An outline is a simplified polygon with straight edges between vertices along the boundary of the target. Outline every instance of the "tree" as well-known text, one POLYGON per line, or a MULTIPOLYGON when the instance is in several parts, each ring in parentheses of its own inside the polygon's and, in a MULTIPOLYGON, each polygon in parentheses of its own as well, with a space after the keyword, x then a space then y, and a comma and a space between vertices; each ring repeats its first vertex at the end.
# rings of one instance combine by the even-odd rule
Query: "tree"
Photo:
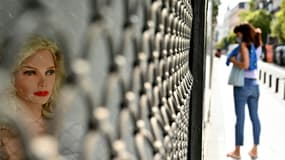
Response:
POLYGON ((220 0, 214 0, 213 3, 213 7, 212 20, 213 28, 215 28, 217 23, 218 9, 219 11, 220 0))
POLYGON ((272 34, 272 35, 277 37, 281 43, 285 43, 285 0, 283 0, 281 6, 280 10, 275 14, 275 17, 272 23, 272 28, 271 26, 272 34))
POLYGON ((232 31, 228 36, 224 37, 221 41, 217 43, 216 48, 227 49, 228 47, 228 45, 235 43, 237 43, 236 38, 236 36, 232 31))
POLYGON ((250 9, 248 10, 253 11, 255 11, 256 7, 257 9, 256 5, 255 0, 250 0, 249 3, 250 9))
POLYGON ((256 10, 254 11, 247 11, 243 12, 240 16, 241 21, 247 22, 251 24, 255 27, 257 27, 261 29, 262 31, 262 36, 263 42, 265 42, 268 34, 270 33, 270 26, 272 18, 272 17, 270 13, 264 10, 256 10))

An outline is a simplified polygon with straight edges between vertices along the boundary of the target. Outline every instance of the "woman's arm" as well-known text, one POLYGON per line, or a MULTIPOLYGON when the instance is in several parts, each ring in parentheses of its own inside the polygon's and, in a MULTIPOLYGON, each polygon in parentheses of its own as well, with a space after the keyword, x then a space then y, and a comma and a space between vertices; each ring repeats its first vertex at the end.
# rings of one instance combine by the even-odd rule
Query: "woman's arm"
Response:
POLYGON ((240 46, 241 60, 242 61, 239 61, 235 58, 237 57, 233 57, 230 59, 233 64, 238 67, 242 69, 247 69, 249 66, 249 55, 247 45, 245 42, 242 42, 240 46))

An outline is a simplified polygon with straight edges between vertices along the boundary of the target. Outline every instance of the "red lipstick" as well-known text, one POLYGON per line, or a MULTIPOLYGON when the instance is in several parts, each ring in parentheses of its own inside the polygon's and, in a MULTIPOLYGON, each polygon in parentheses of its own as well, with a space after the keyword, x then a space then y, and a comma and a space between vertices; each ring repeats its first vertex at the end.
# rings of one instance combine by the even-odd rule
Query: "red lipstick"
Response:
POLYGON ((49 93, 48 91, 37 91, 39 92, 35 92, 34 95, 38 96, 43 97, 47 96, 49 93))

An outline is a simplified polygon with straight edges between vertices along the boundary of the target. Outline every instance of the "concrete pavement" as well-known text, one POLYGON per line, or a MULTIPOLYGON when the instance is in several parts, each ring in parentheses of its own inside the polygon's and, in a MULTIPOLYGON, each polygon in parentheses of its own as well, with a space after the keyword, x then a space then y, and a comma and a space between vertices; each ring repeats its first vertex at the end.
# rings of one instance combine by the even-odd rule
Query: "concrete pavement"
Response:
MULTIPOLYGON (((226 154, 234 149, 234 133, 235 119, 232 88, 227 83, 230 67, 225 66, 225 57, 221 57, 220 59, 214 58, 213 78, 213 82, 211 94, 211 100, 209 122, 205 124, 204 135, 204 152, 203 150, 204 160, 231 160, 231 158, 227 158, 226 154)), ((270 89, 260 82, 260 92, 261 94, 259 104, 259 112, 261 123, 261 137, 259 149, 259 156, 258 160, 284 160, 285 158, 284 146, 285 142, 285 126, 283 122, 285 122, 285 102, 270 89)), ((252 146, 253 142, 252 129, 248 111, 246 108, 244 144, 241 150, 242 160, 250 160, 248 153, 252 146)))

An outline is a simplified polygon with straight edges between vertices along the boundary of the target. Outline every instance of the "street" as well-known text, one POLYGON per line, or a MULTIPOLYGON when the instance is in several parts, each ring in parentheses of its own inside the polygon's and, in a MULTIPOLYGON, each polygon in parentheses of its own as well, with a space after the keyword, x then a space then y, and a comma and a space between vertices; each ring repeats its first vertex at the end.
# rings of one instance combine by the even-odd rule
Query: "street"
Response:
MULTIPOLYGON (((235 119, 232 88, 227 83, 229 72, 231 67, 227 67, 225 64, 225 58, 223 55, 220 59, 216 58, 214 59, 213 74, 213 83, 209 121, 204 130, 204 160, 229 160, 232 158, 227 158, 226 154, 234 150, 234 135, 235 119)), ((283 145, 285 141, 284 137, 285 133, 285 128, 283 124, 285 120, 285 101, 266 85, 260 82, 260 91, 259 112, 261 123, 261 137, 259 149, 259 155, 258 160, 281 160, 285 159, 284 156, 283 145)), ((247 108, 246 111, 244 141, 244 145, 241 150, 241 154, 242 160, 249 160, 250 158, 247 152, 251 149, 253 142, 252 128, 247 108)))

